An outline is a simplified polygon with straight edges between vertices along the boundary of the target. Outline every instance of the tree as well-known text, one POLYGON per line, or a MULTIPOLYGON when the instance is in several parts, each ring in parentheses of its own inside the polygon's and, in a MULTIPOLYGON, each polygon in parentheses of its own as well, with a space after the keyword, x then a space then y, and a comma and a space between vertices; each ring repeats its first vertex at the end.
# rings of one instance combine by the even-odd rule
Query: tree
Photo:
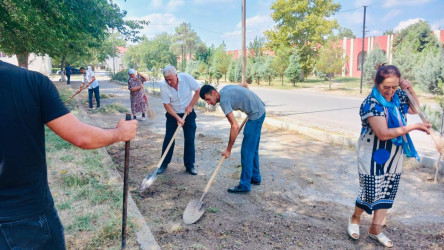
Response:
POLYGON ((224 42, 214 51, 213 57, 212 64, 214 71, 220 72, 218 73, 225 75, 225 80, 226 82, 226 77, 229 65, 230 65, 231 59, 231 55, 226 54, 226 46, 224 42))
POLYGON ((363 75, 363 80, 370 83, 373 83, 376 75, 378 65, 380 65, 383 63, 387 63, 387 58, 383 50, 379 49, 379 47, 377 47, 369 52, 369 53, 365 58, 364 64, 362 73, 363 71, 364 77, 363 75))
POLYGON ((444 81, 444 53, 442 49, 437 53, 430 51, 426 52, 421 55, 420 65, 415 69, 414 73, 416 82, 418 83, 420 87, 430 93, 437 94, 442 94, 442 89, 438 85, 438 80, 444 81))
POLYGON ((392 30, 387 30, 383 32, 383 35, 393 35, 396 33, 392 30))
POLYGON ((228 68, 228 78, 230 82, 240 82, 242 79, 242 71, 241 60, 232 58, 230 64, 228 68))
POLYGON ((339 74, 342 72, 342 68, 345 63, 347 59, 343 57, 343 53, 342 48, 338 45, 339 41, 335 40, 329 40, 320 50, 318 59, 316 63, 316 69, 321 72, 325 75, 327 80, 329 80, 329 89, 331 89, 331 82, 335 75, 335 74, 339 74))
POLYGON ((428 80, 424 81, 426 79, 424 74, 417 72, 430 72, 430 62, 437 62, 437 59, 442 52, 442 45, 434 35, 428 23, 424 21, 420 21, 400 31, 395 37, 393 44, 393 52, 394 50, 393 61, 395 65, 397 65, 401 72, 403 77, 421 86, 421 88, 431 93, 438 93, 437 86, 438 78, 430 79, 431 76, 438 77, 438 75, 431 73, 427 76, 428 80), (430 84, 427 86, 423 85, 425 84, 430 84))
POLYGON ((191 56, 196 49, 196 45, 200 43, 201 42, 199 37, 195 31, 191 28, 191 24, 184 22, 175 28, 175 33, 172 37, 172 42, 171 51, 177 56, 181 56, 189 54, 191 56))
POLYGON ((291 50, 290 48, 283 45, 276 50, 276 55, 273 60, 272 65, 272 69, 276 74, 280 76, 282 85, 283 87, 283 79, 285 74, 285 70, 287 69, 289 62, 289 55, 291 54, 291 50))
POLYGON ((255 57, 260 56, 262 56, 262 51, 265 43, 265 39, 264 37, 260 37, 256 36, 253 41, 250 42, 248 48, 253 50, 254 51, 254 55, 255 57))
POLYGON ((285 69, 285 74, 290 81, 290 83, 291 81, 295 87, 297 82, 301 79, 302 68, 300 64, 300 59, 298 53, 297 55, 297 51, 293 51, 295 52, 290 56, 289 60, 289 64, 286 70, 285 69))
POLYGON ((338 34, 336 36, 340 39, 345 38, 343 37, 348 38, 356 38, 356 37, 351 29, 343 27, 340 27, 338 30, 338 34))
POLYGON ((257 84, 260 85, 260 79, 261 79, 263 75, 262 72, 262 68, 265 61, 265 58, 261 56, 256 56, 258 57, 250 58, 251 63, 250 64, 250 72, 251 78, 256 80, 257 84))
POLYGON ((133 41, 137 41, 137 35, 142 26, 149 23, 145 21, 137 21, 123 20, 127 12, 122 10, 115 4, 110 4, 105 0, 77 0, 67 1, 45 0, 11 0, 0 3, 0 49, 9 55, 15 54, 20 64, 28 65, 28 57, 31 52, 39 55, 48 54, 54 58, 60 58, 62 69, 67 55, 86 55, 85 48, 99 48, 108 36, 108 28, 115 28, 127 38, 133 41))
POLYGON ((265 56, 264 59, 264 60, 259 70, 260 71, 260 75, 262 79, 267 79, 269 84, 270 85, 271 85, 271 81, 274 74, 272 68, 273 58, 269 56, 265 56))
POLYGON ((340 9, 340 4, 333 3, 333 0, 276 0, 271 7, 272 11, 271 15, 276 24, 274 28, 265 32, 268 41, 268 46, 274 48, 278 47, 282 44, 288 47, 297 47, 304 76, 312 72, 318 52, 318 46, 324 44, 325 38, 335 29, 339 28, 338 20, 330 18, 340 9))

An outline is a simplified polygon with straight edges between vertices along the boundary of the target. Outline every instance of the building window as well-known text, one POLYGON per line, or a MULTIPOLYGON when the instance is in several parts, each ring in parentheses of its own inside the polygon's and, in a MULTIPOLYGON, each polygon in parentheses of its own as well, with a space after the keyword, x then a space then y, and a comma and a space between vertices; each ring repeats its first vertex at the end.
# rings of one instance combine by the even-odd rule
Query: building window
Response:
POLYGON ((361 68, 362 60, 365 60, 366 55, 367 57, 367 53, 365 50, 364 52, 360 52, 358 56, 357 65, 357 71, 361 71, 361 68))

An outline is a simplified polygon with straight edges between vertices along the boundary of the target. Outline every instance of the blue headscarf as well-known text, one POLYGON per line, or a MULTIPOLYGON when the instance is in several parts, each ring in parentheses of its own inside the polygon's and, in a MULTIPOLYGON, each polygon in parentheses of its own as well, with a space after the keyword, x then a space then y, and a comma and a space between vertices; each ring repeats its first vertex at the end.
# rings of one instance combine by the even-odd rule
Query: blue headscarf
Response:
MULTIPOLYGON (((400 111, 399 113, 400 101, 398 95, 394 94, 392 98, 392 101, 388 102, 380 93, 375 86, 372 91, 372 94, 380 104, 386 108, 387 112, 387 116, 388 128, 395 128, 407 125, 404 117, 400 111)), ((398 137, 390 139, 397 146, 402 145, 403 151, 407 157, 415 157, 419 162, 420 160, 419 156, 416 151, 412 141, 408 133, 404 136, 402 135, 398 137)))

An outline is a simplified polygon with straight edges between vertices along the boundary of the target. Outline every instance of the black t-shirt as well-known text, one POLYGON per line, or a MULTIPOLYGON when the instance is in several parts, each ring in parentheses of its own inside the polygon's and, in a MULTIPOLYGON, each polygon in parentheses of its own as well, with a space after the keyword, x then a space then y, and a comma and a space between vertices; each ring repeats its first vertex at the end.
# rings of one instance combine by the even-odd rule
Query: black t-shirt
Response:
POLYGON ((12 221, 42 212, 53 205, 53 200, 48 186, 45 147, 44 124, 69 113, 68 109, 64 106, 54 85, 47 77, 37 72, 29 71, 7 63, 0 61, 0 221, 12 221))

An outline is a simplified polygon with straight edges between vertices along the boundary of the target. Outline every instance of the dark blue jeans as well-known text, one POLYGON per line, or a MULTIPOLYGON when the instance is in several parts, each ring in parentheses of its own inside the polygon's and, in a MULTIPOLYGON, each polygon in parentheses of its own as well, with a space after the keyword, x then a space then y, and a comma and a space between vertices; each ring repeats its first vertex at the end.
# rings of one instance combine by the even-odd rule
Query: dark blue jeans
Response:
POLYGON ((55 208, 51 208, 42 214, 17 221, 4 223, 0 223, 0 249, 49 249, 53 250, 66 249, 65 245, 64 230, 55 208))
POLYGON ((67 84, 70 84, 70 79, 71 75, 69 74, 65 75, 67 76, 67 84))
POLYGON ((100 108, 100 101, 99 86, 96 86, 98 87, 92 89, 88 89, 89 99, 89 108, 93 108, 93 100, 92 98, 93 92, 96 100, 97 108, 100 108))
POLYGON ((256 120, 248 120, 244 128, 244 137, 242 142, 241 153, 241 159, 242 169, 240 181, 239 185, 244 188, 250 190, 251 186, 251 180, 259 182, 261 181, 259 158, 259 153, 258 155, 261 133, 261 129, 266 115, 265 113, 262 117, 256 120))
MULTIPOLYGON (((186 168, 194 167, 195 159, 195 142, 196 124, 195 120, 196 118, 196 114, 193 110, 186 118, 183 128, 184 136, 184 153, 183 158, 184 164, 186 168)), ((166 133, 164 138, 162 150, 162 155, 174 134, 177 128, 177 120, 168 113, 165 114, 167 119, 166 124, 166 133)), ((173 142, 170 149, 165 158, 162 164, 162 167, 167 167, 171 160, 174 150, 175 142, 173 142)), ((181 117, 185 114, 177 114, 181 117)))

